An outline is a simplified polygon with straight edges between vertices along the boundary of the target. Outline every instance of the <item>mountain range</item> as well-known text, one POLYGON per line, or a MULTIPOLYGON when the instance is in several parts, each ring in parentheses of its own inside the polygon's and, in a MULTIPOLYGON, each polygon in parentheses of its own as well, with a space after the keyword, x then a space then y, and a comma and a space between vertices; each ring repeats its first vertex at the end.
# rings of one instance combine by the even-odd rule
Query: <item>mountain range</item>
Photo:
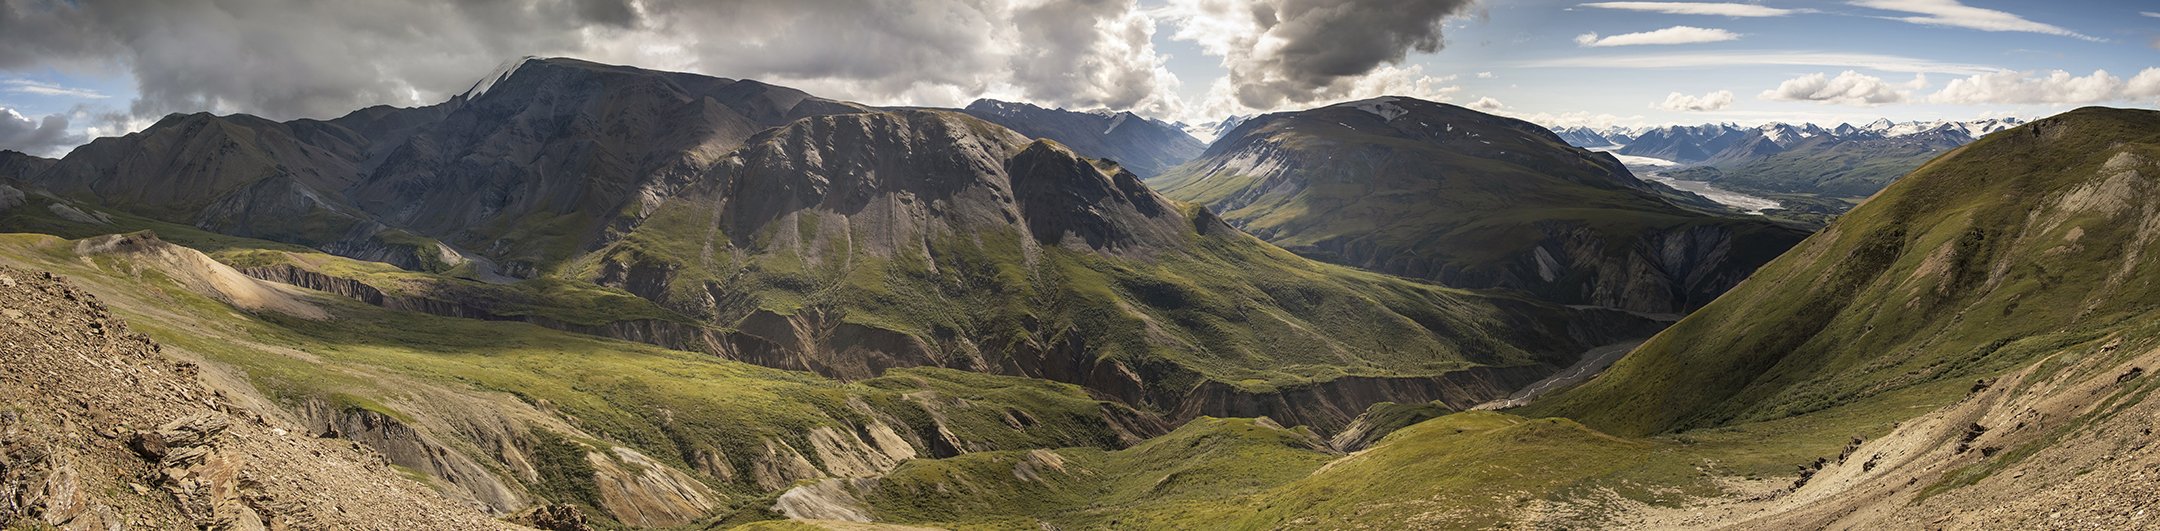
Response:
MULTIPOLYGON (((0 528, 853 529, 881 526, 988 529, 2141 527, 2160 457, 2148 424, 2160 412, 2154 270, 2142 254, 2160 244, 2160 111, 2087 108, 1974 137, 1966 126, 1683 127, 1624 133, 1630 146, 1706 156, 1697 170, 1814 159, 1930 157, 1814 232, 1775 217, 1746 215, 1634 175, 1615 153, 1586 149, 1541 126, 1445 104, 1394 96, 1232 120, 1204 150, 1181 124, 983 99, 965 109, 876 108, 764 83, 561 59, 521 58, 435 106, 366 108, 326 121, 183 113, 51 159, 0 151, 0 528)), ((1843 177, 1808 181, 1821 191, 1856 185, 1843 177)))
POLYGON ((1784 211, 1822 216, 1840 213, 1932 158, 1984 136, 2024 123, 2014 117, 1971 121, 1918 121, 1898 123, 1884 119, 1860 126, 1771 123, 1747 128, 1732 123, 1595 130, 1576 126, 1555 130, 1573 145, 1610 149, 1616 154, 1653 158, 1690 167, 1658 169, 1667 177, 1712 183, 1727 189, 1770 197, 1782 203, 1784 211))
POLYGON ((1128 111, 1100 111, 1084 112, 1042 108, 1030 104, 985 99, 976 101, 961 110, 969 115, 1006 127, 1029 137, 1054 140, 1087 157, 1112 160, 1143 178, 1158 175, 1168 168, 1192 159, 1206 146, 1203 142, 1186 133, 1181 126, 1138 116, 1128 111))

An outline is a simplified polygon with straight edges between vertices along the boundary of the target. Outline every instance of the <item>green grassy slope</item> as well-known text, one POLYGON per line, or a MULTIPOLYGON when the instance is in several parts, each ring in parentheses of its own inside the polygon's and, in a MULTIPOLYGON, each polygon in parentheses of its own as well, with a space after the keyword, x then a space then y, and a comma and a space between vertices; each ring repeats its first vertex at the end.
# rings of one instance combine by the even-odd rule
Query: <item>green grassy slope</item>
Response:
MULTIPOLYGON (((1532 408, 1534 414, 1561 414, 1616 433, 1646 434, 1800 415, 1877 395, 1984 376, 2029 363, 2036 355, 2092 340, 2129 323, 2151 318, 2160 283, 2147 254, 2157 237, 2152 160, 2160 160, 2160 112, 2089 107, 1988 137, 1935 160, 1894 184, 1715 302, 1651 340, 1597 379, 1532 408)), ((1956 385, 1941 385, 1943 402, 1955 398, 1956 385)))
MULTIPOLYGON (((776 441, 802 450, 809 466, 832 467, 813 451, 812 431, 832 428, 847 433, 882 422, 915 439, 920 453, 1073 446, 1121 447, 1151 432, 1146 416, 1067 384, 931 368, 900 369, 878 378, 846 384, 806 373, 772 369, 695 354, 561 332, 521 323, 469 320, 387 310, 320 293, 306 301, 329 311, 328 319, 241 310, 178 279, 186 274, 135 261, 125 255, 79 255, 73 242, 42 235, 0 234, 0 264, 61 273, 93 292, 141 331, 171 349, 225 367, 273 402, 298 410, 311 403, 375 411, 426 432, 485 464, 495 462, 494 440, 485 426, 498 422, 517 427, 506 436, 541 438, 523 445, 547 449, 545 432, 588 448, 630 447, 684 472, 723 495, 722 511, 745 507, 767 488, 756 482, 757 468, 774 466, 748 451, 776 441), (721 455, 720 469, 700 460, 721 455)), ((559 503, 592 503, 592 498, 560 494, 591 491, 588 467, 557 473, 549 467, 584 462, 582 458, 533 462, 543 469, 538 477, 521 477, 498 469, 534 494, 559 503)))

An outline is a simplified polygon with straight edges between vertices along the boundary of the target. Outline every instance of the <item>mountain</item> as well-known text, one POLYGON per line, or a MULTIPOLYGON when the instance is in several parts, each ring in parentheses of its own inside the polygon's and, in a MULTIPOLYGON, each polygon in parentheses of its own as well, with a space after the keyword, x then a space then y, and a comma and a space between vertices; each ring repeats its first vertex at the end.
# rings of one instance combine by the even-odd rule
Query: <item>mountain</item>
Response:
POLYGON ((56 162, 54 159, 48 159, 10 150, 0 150, 0 181, 17 180, 43 172, 56 162))
POLYGON ((1231 115, 1220 120, 1194 125, 1185 125, 1181 128, 1189 135, 1206 143, 1212 143, 1231 132, 1251 118, 1251 116, 1241 115, 1231 115))
POLYGON ((1574 127, 1554 128, 1553 131, 1561 137, 1564 142, 1574 146, 1589 148, 1599 148, 1614 145, 1619 143, 1609 138, 1592 128, 1578 126, 1574 127))
MULTIPOLYGON (((1131 448, 991 452, 908 463, 873 481, 822 481, 789 490, 796 516, 943 527, 1055 528, 1348 528, 1406 525, 1436 528, 1907 528, 1921 521, 1944 528, 2139 527, 2157 489, 2149 479, 2160 448, 2150 443, 2151 417, 2160 413, 2151 367, 2160 362, 2160 321, 2153 318, 2153 267, 2139 257, 2158 244, 2153 174, 2160 168, 2160 112, 2089 107, 1987 137, 1923 167, 1581 386, 1509 411, 1446 412, 1396 429, 1360 450, 1346 452, 1309 432, 1260 419, 1205 419, 1131 448)), ((1384 405, 1373 416, 1400 415, 1384 405)))
POLYGON ((1804 236, 1801 232, 1762 220, 1709 214, 1675 204, 1651 185, 1636 179, 1611 156, 1568 146, 1545 128, 1458 107, 1405 98, 1384 98, 1253 118, 1196 160, 1150 182, 1172 197, 1205 205, 1236 226, 1307 256, 1456 286, 1512 288, 1555 301, 1675 314, 1701 305, 1804 236))
POLYGON ((1192 159, 1205 148, 1205 144, 1174 125, 1137 116, 1130 112, 1093 111, 1081 112, 1042 108, 1031 104, 982 99, 969 104, 962 112, 1021 133, 1029 137, 1054 140, 1086 157, 1112 160, 1143 178, 1153 176, 1168 168, 1192 159))
MULTIPOLYGON (((1313 262, 1249 237, 1204 210, 1160 197, 1120 164, 955 111, 876 111, 766 84, 557 59, 513 61, 446 103, 415 109, 371 108, 329 121, 275 122, 247 116, 175 115, 140 133, 86 145, 28 182, 53 192, 0 215, 0 226, 80 238, 135 229, 212 231, 189 239, 252 276, 336 293, 377 305, 447 316, 522 322, 852 380, 875 378, 897 367, 945 367, 1074 383, 1176 422, 1202 416, 1265 416, 1332 432, 1380 400, 1434 401, 1466 408, 1567 366, 1586 349, 1652 332, 1658 323, 1613 311, 1570 309, 1504 294, 1464 292, 1313 262), (362 268, 320 253, 396 265, 362 268)), ((1042 111, 1056 117, 1107 119, 1106 131, 1174 131, 1137 118, 1042 111)))
POLYGON ((1035 140, 963 114, 938 111, 896 111, 809 118, 760 134, 716 165, 712 175, 662 202, 645 222, 583 263, 578 277, 628 291, 678 313, 737 332, 684 345, 730 358, 848 378, 868 377, 888 367, 930 365, 1072 382, 1174 418, 1264 415, 1325 431, 1339 428, 1380 398, 1446 400, 1460 408, 1557 369, 1588 347, 1641 331, 1649 323, 1609 312, 1579 312, 1501 296, 1452 290, 1311 262, 1241 233, 1205 210, 1161 197, 1117 164, 1084 158, 1054 141, 1035 140))
POLYGON ((1768 194, 1801 194, 1857 201, 1872 195, 1894 180, 1931 159, 1973 140, 1961 128, 1945 127, 1896 136, 1855 135, 1851 136, 1814 136, 1779 147, 1766 146, 1758 151, 1711 161, 1707 166, 1678 170, 1667 174, 1677 178, 1712 182, 1729 189, 1768 194))
POLYGON ((516 277, 530 277, 611 237, 611 225, 639 215, 645 201, 683 183, 753 133, 805 115, 860 111, 864 108, 761 83, 605 65, 569 59, 526 58, 512 62, 471 91, 438 105, 409 109, 374 107, 332 120, 271 121, 251 116, 171 115, 138 133, 95 140, 25 181, 63 196, 235 235, 294 243, 411 268, 466 269, 479 278, 493 276, 496 269, 516 277))
POLYGON ((1838 214, 1935 156, 1983 136, 2022 123, 2014 117, 1961 122, 1951 121, 1892 122, 1886 119, 1859 126, 1844 124, 1828 129, 1811 124, 1768 123, 1751 129, 1726 124, 1649 128, 1614 153, 1664 159, 1693 167, 1662 171, 1667 178, 1714 183, 1725 189, 1778 199, 1784 212, 1825 217, 1838 214))

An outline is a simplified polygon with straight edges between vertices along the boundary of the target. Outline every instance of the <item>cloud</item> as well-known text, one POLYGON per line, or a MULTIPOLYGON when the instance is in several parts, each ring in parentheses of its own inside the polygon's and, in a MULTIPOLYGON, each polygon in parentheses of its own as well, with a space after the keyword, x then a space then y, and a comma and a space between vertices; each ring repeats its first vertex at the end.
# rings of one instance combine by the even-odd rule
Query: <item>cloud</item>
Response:
POLYGON ((1498 112, 1508 108, 1500 101, 1490 97, 1482 97, 1466 105, 1466 107, 1483 112, 1490 113, 1498 112))
POLYGON ((1442 21, 1468 12, 1473 0, 1174 0, 1156 12, 1178 26, 1172 38, 1198 43, 1205 54, 1220 57, 1227 74, 1227 84, 1236 103, 1249 109, 1266 109, 1345 97, 1356 87, 1360 79, 1389 66, 1400 67, 1410 52, 1435 53, 1444 46, 1442 21))
POLYGON ((1718 90, 1699 97, 1677 92, 1670 93, 1663 102, 1655 105, 1653 107, 1671 111, 1688 112, 1698 112, 1717 111, 1729 108, 1734 99, 1734 94, 1728 90, 1718 90))
POLYGON ((1648 45, 1668 45, 1719 42, 1737 40, 1741 35, 1726 30, 1683 26, 1676 26, 1647 32, 1630 33, 1601 37, 1595 33, 1587 33, 1576 37, 1575 41, 1578 45, 1586 47, 1602 47, 1648 45))
POLYGON ((91 99, 102 99, 110 96, 92 90, 66 87, 51 83, 25 79, 9 79, 0 82, 0 86, 4 86, 4 92, 48 96, 58 96, 91 99))
POLYGON ((1939 62, 1898 56, 1877 54, 1763 51, 1734 51, 1728 52, 1647 54, 1589 57, 1569 57, 1523 62, 1520 66, 1539 68, 1599 68, 1654 69, 1747 66, 1826 66, 1867 69, 1903 73, 1944 73, 1965 75, 1995 72, 2003 69, 1990 66, 1939 62))
POLYGON ((1952 27, 1994 32, 2027 32, 2072 37, 2090 41, 2104 41, 2065 28, 2035 21, 2004 11, 1967 6, 1956 0, 1852 0, 1851 5, 1913 14, 1914 16, 1888 18, 1916 24, 1952 27))
POLYGON ((2148 68, 2133 77, 2125 85, 2123 92, 2126 99, 2149 101, 2160 100, 2160 68, 2148 68))
POLYGON ((1911 91, 1925 88, 1927 82, 1924 75, 1918 75, 1910 82, 1900 84, 1887 82, 1879 78, 1849 70, 1832 77, 1822 73, 1809 74, 1781 82, 1778 87, 1763 92, 1757 97, 1767 100, 1816 102, 1820 103, 1867 106, 1907 101, 1911 91))
POLYGON ((561 56, 780 83, 833 97, 874 103, 959 104, 979 95, 1003 95, 1068 107, 1108 107, 1173 112, 1176 81, 1150 43, 1156 25, 1135 0, 1056 2, 1025 0, 601 0, 290 2, 272 0, 174 0, 154 2, 0 2, 0 34, 9 36, 0 50, 0 71, 47 67, 118 70, 135 78, 138 96, 128 107, 136 117, 186 111, 248 112, 278 119, 334 116, 373 104, 417 105, 439 102, 462 90, 503 60, 526 55, 561 56))
POLYGON ((70 120, 63 114, 53 114, 45 116, 41 119, 33 119, 25 116, 12 109, 0 107, 0 149, 13 150, 33 154, 50 156, 86 141, 82 136, 68 132, 70 120))
POLYGON ((2097 70, 2086 76, 2076 76, 2066 71, 2056 70, 2043 73, 2006 71, 1952 80, 1940 91, 1928 97, 1928 101, 1935 103, 1964 104, 2090 104, 2129 100, 2152 101, 2160 98, 2160 68, 2147 68, 2127 82, 2103 70, 2097 70))
POLYGON ((2139 14, 2146 17, 2160 18, 2160 12, 2145 11, 2141 11, 2139 14))
POLYGON ((1475 75, 1476 78, 1483 79, 1491 79, 1497 77, 1495 73, 1491 72, 1477 72, 1475 75))
POLYGON ((1751 4, 1710 2, 1597 2, 1580 4, 1584 7, 1689 15, 1705 15, 1735 17, 1774 17, 1809 12, 1810 10, 1775 8, 1751 4))
POLYGON ((1551 128, 1578 127, 1586 127, 1601 129, 1624 125, 1640 125, 1644 119, 1643 115, 1619 116, 1607 113, 1593 113, 1581 111, 1558 113, 1510 114, 1518 118, 1551 128))

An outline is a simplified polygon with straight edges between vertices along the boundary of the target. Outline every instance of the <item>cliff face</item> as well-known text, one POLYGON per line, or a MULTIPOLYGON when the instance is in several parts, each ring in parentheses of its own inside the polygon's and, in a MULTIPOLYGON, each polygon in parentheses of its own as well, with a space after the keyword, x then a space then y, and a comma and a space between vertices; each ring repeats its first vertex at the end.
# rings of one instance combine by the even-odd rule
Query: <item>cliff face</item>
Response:
POLYGON ((1709 214, 1677 204, 1634 177, 1612 157, 1568 146, 1552 133, 1535 125, 1445 105, 1402 98, 1383 98, 1254 119, 1211 147, 1204 156, 1153 181, 1168 196, 1206 205, 1234 225, 1288 249, 1318 259, 1464 287, 1518 289, 1554 302, 1608 306, 1651 313, 1679 313, 1701 306, 1806 235, 1761 219, 1709 214))

